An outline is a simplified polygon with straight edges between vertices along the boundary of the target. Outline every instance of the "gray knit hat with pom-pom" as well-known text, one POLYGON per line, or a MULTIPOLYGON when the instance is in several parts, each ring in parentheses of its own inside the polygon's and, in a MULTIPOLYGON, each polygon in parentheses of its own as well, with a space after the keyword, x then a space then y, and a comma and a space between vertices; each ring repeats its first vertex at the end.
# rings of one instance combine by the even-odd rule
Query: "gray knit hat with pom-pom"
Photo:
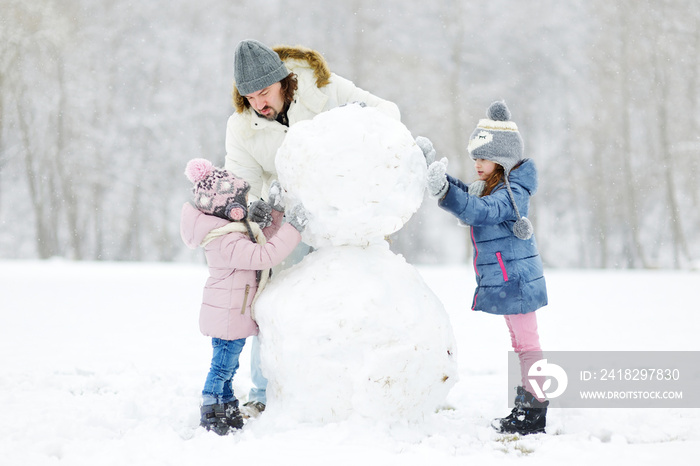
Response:
POLYGON ((510 120, 511 114, 505 103, 498 100, 490 105, 487 112, 488 119, 481 119, 470 137, 467 149, 474 160, 478 159, 489 160, 503 166, 506 174, 523 158, 523 142, 516 124, 510 120))
POLYGON ((525 240, 530 238, 534 232, 531 222, 525 217, 521 217, 512 192, 509 181, 509 173, 523 158, 523 142, 516 124, 510 120, 511 114, 504 101, 496 101, 491 104, 487 111, 488 119, 481 119, 470 137, 467 149, 472 159, 479 159, 488 160, 501 165, 504 169, 504 181, 517 217, 513 230, 516 237, 525 240))

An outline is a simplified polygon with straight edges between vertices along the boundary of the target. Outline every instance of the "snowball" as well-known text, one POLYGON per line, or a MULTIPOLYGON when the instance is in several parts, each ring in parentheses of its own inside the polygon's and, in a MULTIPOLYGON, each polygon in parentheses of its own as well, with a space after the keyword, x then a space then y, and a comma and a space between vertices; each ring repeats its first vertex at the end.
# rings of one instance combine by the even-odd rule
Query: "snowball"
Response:
POLYGON ((303 234, 304 242, 318 248, 325 245, 364 245, 381 241, 387 236, 399 230, 420 206, 425 188, 426 166, 423 154, 408 130, 402 123, 383 114, 375 108, 346 105, 320 114, 313 119, 297 123, 291 127, 275 158, 280 183, 286 192, 285 199, 287 209, 301 201, 309 215, 309 224, 303 234))

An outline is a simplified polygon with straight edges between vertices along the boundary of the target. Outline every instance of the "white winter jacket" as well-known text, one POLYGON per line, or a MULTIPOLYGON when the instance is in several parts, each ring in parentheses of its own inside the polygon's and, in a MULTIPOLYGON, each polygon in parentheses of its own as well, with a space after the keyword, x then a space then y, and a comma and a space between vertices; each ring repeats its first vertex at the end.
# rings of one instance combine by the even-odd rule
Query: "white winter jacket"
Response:
MULTIPOLYGON (((289 70, 297 75, 298 88, 287 112, 290 126, 300 121, 311 119, 318 114, 347 103, 356 102, 364 102, 367 106, 371 106, 396 119, 400 119, 400 112, 395 104, 377 97, 357 87, 350 81, 330 72, 324 59, 318 52, 300 47, 274 47, 289 70)), ((251 199, 262 197, 262 193, 267 193, 271 182, 276 179, 275 156, 288 130, 285 125, 260 117, 249 107, 243 107, 238 103, 242 97, 234 90, 234 98, 237 102, 237 111, 228 120, 226 138, 226 157, 225 168, 248 182, 251 188, 250 193, 251 199)))

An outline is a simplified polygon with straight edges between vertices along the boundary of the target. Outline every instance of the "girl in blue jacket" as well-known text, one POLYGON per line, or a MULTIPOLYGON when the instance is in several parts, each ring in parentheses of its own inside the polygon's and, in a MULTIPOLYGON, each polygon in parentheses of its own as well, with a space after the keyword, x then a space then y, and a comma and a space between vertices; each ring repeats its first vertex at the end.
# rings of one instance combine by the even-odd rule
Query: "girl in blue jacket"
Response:
MULTIPOLYGON (((500 432, 527 434, 544 432, 548 401, 536 398, 527 374, 531 365, 542 358, 535 311, 548 303, 542 262, 539 255, 531 223, 527 218, 530 197, 537 190, 537 172, 533 160, 523 158, 523 143, 515 123, 510 120, 510 112, 504 102, 493 102, 487 112, 488 119, 481 119, 469 139, 468 152, 474 161, 479 180, 468 185, 446 174, 447 159, 431 163, 428 170, 428 188, 432 196, 437 198, 440 207, 456 216, 461 222, 469 226, 474 252, 473 261, 477 284, 471 309, 504 316, 510 333, 513 349, 519 356, 522 384, 517 390, 514 408, 509 416, 495 420, 493 426, 500 432)), ((419 138, 418 142, 428 159, 434 152, 431 142, 425 138, 419 138)))

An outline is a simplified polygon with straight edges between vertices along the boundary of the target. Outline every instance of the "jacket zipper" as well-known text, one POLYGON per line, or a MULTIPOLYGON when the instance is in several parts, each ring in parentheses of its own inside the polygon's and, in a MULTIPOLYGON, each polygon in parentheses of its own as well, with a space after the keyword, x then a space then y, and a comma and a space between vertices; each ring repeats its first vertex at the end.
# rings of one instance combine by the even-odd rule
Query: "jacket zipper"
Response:
POLYGON ((242 315, 245 314, 246 307, 247 305, 247 301, 249 294, 250 289, 250 285, 246 285, 244 296, 243 307, 242 305, 241 313, 242 315))
POLYGON ((470 230, 473 245, 475 253, 474 256, 473 264, 476 275, 478 276, 480 275, 477 268, 477 261, 479 253, 476 242, 474 236, 474 231, 472 226, 470 230))
POLYGON ((496 252, 496 254, 502 273, 505 282, 509 281, 508 275, 505 266, 504 262, 502 258, 501 252, 496 252))
MULTIPOLYGON (((479 273, 477 267, 477 260, 479 252, 477 246, 474 236, 474 232, 473 225, 470 229, 471 237, 474 250, 475 251, 473 264, 476 275, 479 276, 479 273)), ((472 306, 472 310, 476 310, 476 303, 478 295, 478 293, 475 293, 473 300, 472 306)))

